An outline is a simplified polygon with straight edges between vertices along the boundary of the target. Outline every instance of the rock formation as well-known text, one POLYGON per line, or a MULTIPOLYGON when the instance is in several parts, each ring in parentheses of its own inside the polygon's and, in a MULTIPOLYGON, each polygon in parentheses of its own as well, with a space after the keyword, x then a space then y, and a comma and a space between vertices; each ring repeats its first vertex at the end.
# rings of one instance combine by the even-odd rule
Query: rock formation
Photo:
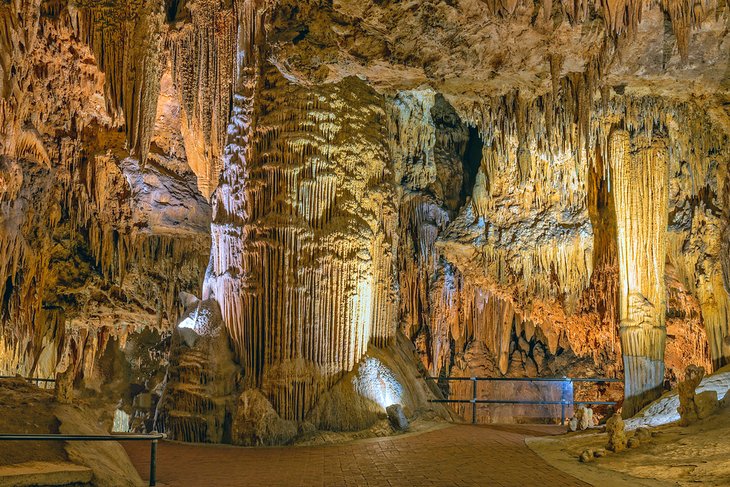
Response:
POLYGON ((679 425, 683 426, 687 426, 699 420, 707 417, 718 409, 719 405, 717 392, 713 390, 707 390, 697 393, 696 390, 705 375, 705 371, 703 367, 698 367, 694 365, 689 365, 685 372, 685 379, 678 384, 679 407, 677 410, 680 415, 679 425))
POLYGON ((168 432, 169 438, 186 441, 222 443, 231 443, 235 407, 234 400, 237 388, 239 374, 229 344, 229 338, 221 317, 220 308, 215 300, 199 301, 193 298, 189 300, 188 307, 172 335, 170 362, 155 414, 155 430, 168 432))
MULTIPOLYGON (((0 298, 0 372, 49 377, 62 372, 71 387, 91 389, 135 418, 138 429, 160 422, 179 439, 262 444, 288 442, 309 425, 335 429, 368 428, 391 406, 372 400, 377 394, 353 384, 383 357, 409 356, 412 345, 420 363, 383 367, 419 371, 399 381, 416 410, 425 411, 427 397, 471 398, 471 382, 447 382, 452 377, 610 376, 624 378, 624 391, 601 384, 573 391, 580 400, 623 399, 623 415, 633 414, 683 376, 687 362, 715 370, 730 360, 730 112, 728 8, 726 2, 612 0, 601 2, 426 0, 422 2, 271 0, 11 0, 0 5, 0 298), (197 329, 202 308, 217 316, 215 337, 197 329), (202 297, 191 311, 177 297, 182 291, 202 297), (440 392, 420 383, 423 374, 439 378, 440 392), (352 398, 351 419, 331 413, 352 398)), ((563 383, 478 384, 477 395, 512 399, 561 399, 563 383)), ((480 421, 513 421, 560 416, 560 407, 480 406, 480 421)), ((596 408, 597 419, 612 412, 596 408)))
POLYGON ((627 436, 625 430, 625 425, 623 420, 619 414, 615 414, 606 422, 606 432, 608 436, 608 442, 606 448, 609 450, 617 453, 623 451, 627 446, 627 436))
POLYGON ((570 418, 568 425, 568 431, 582 431, 595 426, 595 422, 592 409, 581 405, 576 411, 572 418, 570 418))

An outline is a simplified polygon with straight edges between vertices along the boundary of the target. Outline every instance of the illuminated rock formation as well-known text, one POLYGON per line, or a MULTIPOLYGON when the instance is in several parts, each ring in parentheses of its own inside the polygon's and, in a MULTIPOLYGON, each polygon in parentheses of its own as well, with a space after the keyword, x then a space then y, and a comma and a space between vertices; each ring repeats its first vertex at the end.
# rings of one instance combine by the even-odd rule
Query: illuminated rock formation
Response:
MULTIPOLYGON (((389 378, 372 391, 368 377, 410 376, 398 381, 411 398, 403 410, 425 410, 426 389, 416 376, 457 377, 607 376, 625 378, 624 415, 633 413, 663 388, 682 379, 686 362, 716 369, 730 361, 730 118, 727 111, 730 40, 727 2, 609 0, 604 2, 429 0, 417 2, 278 0, 10 1, 0 6, 0 372, 50 376, 65 369, 76 386, 96 389, 136 419, 135 427, 150 426, 167 365, 169 396, 158 420, 179 439, 257 444, 285 443, 310 427, 341 429, 368 428, 384 417, 389 378), (178 292, 193 292, 219 313, 228 338, 215 341, 217 364, 192 332, 174 328, 183 309, 178 292), (385 359, 408 348, 403 336, 414 345, 422 370, 385 359)), ((523 383, 503 388, 480 383, 478 395, 552 399, 562 391, 523 383)), ((482 422, 556 415, 556 408, 495 407, 479 408, 482 422)), ((582 399, 622 399, 619 388, 598 386, 574 391, 582 399)), ((470 398, 471 383, 439 384, 451 398, 470 398)), ((611 412, 596 408, 597 420, 611 412)))
POLYGON ((624 415, 631 416, 644 405, 660 395, 664 372, 664 354, 666 343, 666 297, 664 272, 666 259, 666 230, 668 222, 668 158, 666 144, 660 135, 633 140, 626 131, 617 130, 610 135, 609 148, 617 223, 620 301, 620 328, 625 374, 625 390, 624 415))
MULTIPOLYGON (((220 302, 236 353, 252 386, 261 387, 279 413, 287 419, 302 419, 319 394, 357 363, 371 342, 387 345, 396 327, 392 291, 392 237, 394 221, 387 149, 384 144, 382 99, 360 82, 351 79, 316 92, 289 84, 272 66, 264 67, 254 108, 250 127, 242 118, 239 127, 250 144, 246 148, 240 139, 231 139, 220 187, 214 197, 213 251, 205 289, 220 302)), ((234 104, 234 118, 242 108, 234 104)))

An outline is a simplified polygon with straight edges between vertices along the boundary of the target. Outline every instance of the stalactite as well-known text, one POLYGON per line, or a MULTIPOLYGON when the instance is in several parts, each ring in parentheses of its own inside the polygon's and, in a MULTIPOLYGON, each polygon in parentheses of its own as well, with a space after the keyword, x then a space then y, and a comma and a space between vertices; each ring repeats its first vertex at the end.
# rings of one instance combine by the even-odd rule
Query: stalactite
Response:
MULTIPOLYGON (((401 319, 405 321, 402 325, 406 335, 414 339, 418 333, 429 333, 423 327, 432 322, 429 293, 433 278, 441 264, 439 260, 439 253, 435 245, 439 233, 444 230, 449 221, 448 214, 431 198, 419 195, 406 195, 401 205, 400 221, 404 231, 400 239, 399 264, 400 273, 401 319)), ((444 286, 442 299, 446 302, 445 310, 451 309, 451 304, 448 293, 448 286, 444 286)), ((439 350, 433 350, 433 359, 428 365, 441 363, 439 350)), ((447 337, 439 337, 433 336, 434 343, 442 346, 447 337)), ((439 333, 435 330, 429 331, 433 334, 439 333)), ((449 326, 445 323, 447 331, 449 326)))
POLYGON ((474 339, 483 342, 496 358, 499 370, 502 374, 506 374, 508 370, 510 357, 510 347, 514 321, 522 319, 515 315, 515 311, 510 302, 501 299, 479 290, 475 290, 471 321, 474 328, 472 332, 474 339))
POLYGON ((428 185, 435 176, 434 148, 436 144, 436 132, 433 121, 431 111, 435 103, 436 93, 430 89, 421 91, 407 91, 399 93, 389 106, 388 128, 390 149, 394 160, 394 173, 396 181, 402 181, 410 189, 422 188, 428 185), (416 166, 425 166, 422 169, 416 166))
POLYGON ((183 110, 183 120, 182 127, 188 163, 198 177, 198 188, 208 198, 217 186, 222 163, 221 158, 225 146, 233 94, 236 60, 236 16, 231 8, 222 8, 219 2, 204 1, 188 2, 186 8, 190 10, 192 20, 183 24, 181 28, 170 32, 168 41, 171 57, 173 77, 183 110))
POLYGON ((131 2, 115 0, 109 3, 100 4, 92 0, 81 0, 76 3, 78 11, 70 10, 72 16, 76 17, 72 22, 79 27, 78 36, 92 48, 100 70, 105 73, 105 93, 108 112, 116 117, 124 117, 126 135, 130 152, 138 156, 144 165, 148 154, 154 126, 163 63, 163 2, 159 0, 135 0, 131 2))
POLYGON ((614 130, 609 139, 609 148, 613 190, 617 219, 618 262, 619 262, 621 338, 624 357, 626 398, 624 404, 624 415, 630 416, 660 394, 664 373, 664 352, 666 344, 666 297, 664 274, 666 254, 666 234, 668 222, 668 156, 665 142, 658 133, 651 139, 642 136, 633 138, 626 130, 614 130))
POLYGON ((485 272, 496 279, 499 284, 507 286, 516 285, 521 287, 521 295, 547 299, 565 296, 567 308, 573 310, 581 292, 588 287, 592 270, 592 262, 589 257, 592 244, 592 235, 578 235, 561 243, 552 242, 516 252, 486 245, 483 251, 485 272), (517 281, 514 276, 520 276, 517 281))
POLYGON ((672 24, 672 30, 675 36, 678 50, 683 61, 687 63, 689 52, 689 45, 691 34, 691 29, 699 27, 705 19, 708 11, 712 11, 718 8, 719 2, 715 1, 663 0, 661 4, 662 9, 667 13, 672 24))
MULTIPOLYGON (((595 13, 599 12, 606 29, 606 35, 612 38, 635 35, 642 18, 642 10, 654 7, 655 3, 644 0, 574 0, 557 2, 561 14, 574 24, 589 23, 595 13)), ((713 0, 694 2, 690 0, 662 0, 661 7, 669 15, 679 51, 682 57, 686 61, 689 43, 690 29, 699 27, 706 17, 707 13, 715 10, 724 3, 713 0)), ((522 0, 482 0, 491 15, 508 18, 515 16, 516 12, 533 6, 522 0)), ((555 14, 552 0, 541 0, 540 5, 546 22, 555 14)))

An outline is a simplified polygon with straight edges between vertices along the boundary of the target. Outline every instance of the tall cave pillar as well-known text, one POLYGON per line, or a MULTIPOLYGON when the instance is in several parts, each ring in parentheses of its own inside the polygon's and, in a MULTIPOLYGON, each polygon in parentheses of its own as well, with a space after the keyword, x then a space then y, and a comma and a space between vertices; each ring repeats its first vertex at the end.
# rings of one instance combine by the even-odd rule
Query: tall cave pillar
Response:
POLYGON ((620 333, 625 373, 625 399, 623 409, 624 417, 632 416, 646 404, 660 395, 664 373, 664 354, 666 342, 666 329, 665 325, 666 299, 664 276, 667 242, 668 208, 668 156, 664 139, 639 136, 632 138, 626 130, 616 130, 611 134, 609 145, 613 190, 616 213, 619 274, 620 333))
POLYGON ((315 88, 304 87, 288 81, 274 66, 262 61, 262 66, 234 98, 233 117, 220 185, 214 197, 211 262, 206 279, 206 290, 218 300, 248 387, 259 387, 283 419, 302 419, 316 402, 319 395, 359 362, 371 342, 384 346, 395 334, 395 313, 393 255, 396 215, 390 157, 386 143, 384 99, 356 77, 315 88))

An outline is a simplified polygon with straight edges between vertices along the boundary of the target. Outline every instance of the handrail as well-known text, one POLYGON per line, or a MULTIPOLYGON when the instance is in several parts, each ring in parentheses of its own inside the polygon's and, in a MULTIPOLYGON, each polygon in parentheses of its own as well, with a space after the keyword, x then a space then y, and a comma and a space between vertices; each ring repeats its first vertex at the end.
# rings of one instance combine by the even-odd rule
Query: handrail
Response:
POLYGON ((491 381, 514 381, 537 382, 594 382, 598 383, 609 382, 624 382, 620 379, 612 378, 580 378, 558 377, 553 378, 549 377, 540 377, 532 378, 520 377, 516 378, 504 377, 436 377, 426 376, 425 380, 431 380, 460 381, 464 380, 491 381))
POLYGON ((33 383, 38 387, 44 389, 50 389, 49 384, 55 384, 56 380, 55 378, 40 378, 28 377, 16 376, 0 375, 0 379, 23 379, 29 382, 33 383))
POLYGON ((158 440, 167 438, 166 434, 154 432, 150 434, 121 434, 99 435, 82 435, 60 434, 0 434, 0 441, 101 441, 151 441, 150 460, 150 473, 149 486, 156 486, 156 461, 158 440))
POLYGON ((591 404, 602 405, 613 405, 618 404, 614 401, 583 401, 567 400, 566 385, 576 382, 613 383, 624 382, 620 379, 614 378, 593 378, 547 377, 521 377, 517 378, 503 377, 436 377, 426 376, 425 380, 444 381, 472 381, 472 399, 432 399, 428 402, 437 403, 468 403, 472 404, 472 424, 476 424, 477 408, 477 404, 515 404, 538 405, 561 405, 561 424, 565 424, 565 407, 568 405, 591 404), (501 381, 524 382, 558 382, 562 383, 562 388, 561 393, 562 397, 560 401, 495 400, 481 399, 477 398, 477 383, 480 381, 501 381))
POLYGON ((56 382, 56 379, 52 378, 44 378, 24 377, 18 376, 0 375, 0 379, 13 379, 20 378, 24 379, 28 381, 47 382, 56 382))

